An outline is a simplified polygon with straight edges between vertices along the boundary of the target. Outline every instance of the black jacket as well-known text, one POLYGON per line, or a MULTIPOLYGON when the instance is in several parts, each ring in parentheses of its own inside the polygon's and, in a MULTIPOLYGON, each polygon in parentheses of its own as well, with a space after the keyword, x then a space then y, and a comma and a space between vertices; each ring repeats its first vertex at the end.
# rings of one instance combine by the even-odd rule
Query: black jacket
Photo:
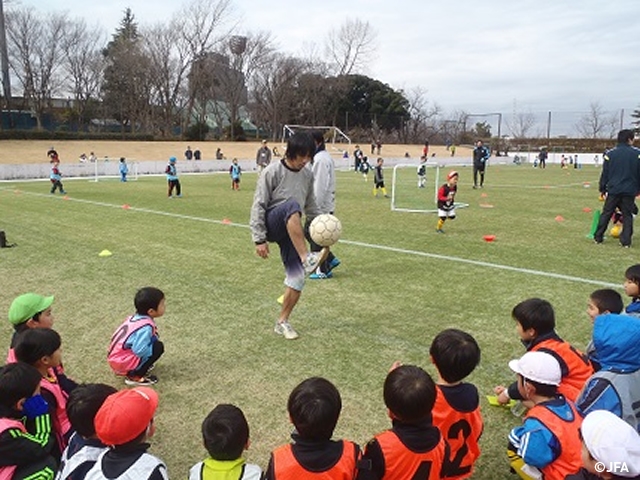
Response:
POLYGON ((599 189, 601 193, 607 193, 611 195, 635 195, 640 192, 640 149, 627 144, 621 143, 615 148, 609 151, 604 155, 603 170, 602 169, 599 185, 599 189))

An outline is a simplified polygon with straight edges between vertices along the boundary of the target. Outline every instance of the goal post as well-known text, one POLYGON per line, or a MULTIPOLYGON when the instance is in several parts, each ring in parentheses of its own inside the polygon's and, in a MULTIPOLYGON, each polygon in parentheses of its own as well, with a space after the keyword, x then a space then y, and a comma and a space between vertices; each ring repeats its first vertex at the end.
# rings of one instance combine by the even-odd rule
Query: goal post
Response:
MULTIPOLYGON (((398 164, 393 167, 391 197, 391 211, 418 213, 438 213, 437 203, 438 191, 448 172, 452 170, 467 167, 467 164, 437 164, 426 162, 426 181, 423 188, 419 185, 418 172, 419 164, 398 164)), ((455 202, 456 208, 465 208, 470 206, 466 203, 455 202)))
MULTIPOLYGON (((103 181, 107 179, 120 179, 120 158, 113 158, 105 157, 102 159, 97 159, 94 163, 94 169, 93 176, 90 181, 95 182, 103 181)), ((126 159, 127 166, 128 168, 127 181, 137 181, 139 177, 139 163, 134 159, 126 159)))
POLYGON ((323 132, 326 143, 331 145, 332 149, 341 151, 348 150, 351 144, 351 139, 341 130, 335 126, 320 126, 298 125, 285 124, 283 127, 281 140, 284 147, 289 136, 298 131, 309 131, 318 130, 323 132), (340 148, 339 145, 345 145, 345 148, 340 148))

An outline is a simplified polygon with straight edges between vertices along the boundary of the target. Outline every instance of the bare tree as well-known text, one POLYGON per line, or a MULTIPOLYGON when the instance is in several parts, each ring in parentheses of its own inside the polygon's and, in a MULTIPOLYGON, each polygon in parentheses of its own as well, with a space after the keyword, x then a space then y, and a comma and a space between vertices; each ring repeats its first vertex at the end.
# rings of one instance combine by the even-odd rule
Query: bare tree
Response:
POLYGON ((359 19, 348 19, 339 28, 330 31, 327 37, 325 45, 325 51, 328 58, 328 62, 333 66, 333 71, 337 76, 348 75, 354 73, 360 73, 365 70, 366 63, 371 60, 375 53, 377 45, 377 33, 370 24, 359 19))
POLYGON ((153 123, 157 130, 165 137, 171 134, 173 126, 179 125, 188 99, 187 84, 187 76, 192 60, 190 46, 181 33, 178 20, 174 19, 169 25, 159 24, 143 32, 143 47, 149 60, 150 73, 149 77, 152 88, 152 103, 157 113, 153 115, 153 123))
POLYGON ((62 54, 61 43, 64 37, 67 21, 65 14, 51 14, 43 18, 39 17, 30 7, 12 11, 7 16, 7 29, 9 37, 9 49, 10 65, 23 88, 25 101, 35 114, 38 129, 42 129, 42 116, 50 102, 53 95, 59 91, 63 83, 63 78, 58 73, 62 64, 61 59, 62 54))
POLYGON ((536 121, 535 115, 531 112, 519 112, 514 110, 514 112, 510 118, 506 119, 505 123, 511 134, 515 138, 527 138, 531 130, 535 125, 536 121))
POLYGON ((248 104, 248 85, 253 82, 253 77, 257 72, 266 68, 273 52, 271 33, 266 32, 258 32, 243 36, 234 36, 230 38, 229 46, 221 44, 217 54, 220 59, 226 58, 230 60, 228 68, 218 68, 210 72, 214 79, 213 92, 212 98, 217 101, 213 103, 214 113, 220 125, 230 124, 232 140, 235 135, 234 129, 240 117, 240 108, 248 104))
POLYGON ((434 103, 430 104, 426 96, 427 91, 421 87, 416 87, 406 93, 406 97, 409 102, 409 109, 410 119, 405 125, 402 141, 404 143, 421 143, 428 140, 438 129, 438 120, 442 111, 440 106, 434 103))
POLYGON ((186 125, 193 117, 196 103, 200 103, 200 109, 197 116, 199 122, 203 122, 207 114, 206 109, 208 98, 202 98, 210 81, 211 72, 206 69, 207 57, 223 40, 228 38, 234 25, 232 4, 230 0, 194 0, 182 9, 175 17, 180 24, 180 31, 181 35, 188 45, 191 65, 191 70, 189 74, 189 97, 185 119, 186 125))
POLYGON ((594 139, 601 138, 612 138, 614 137, 618 121, 616 114, 607 113, 599 102, 592 102, 589 107, 589 111, 583 115, 575 125, 577 131, 582 137, 594 139))
POLYGON ((66 90, 71 91, 74 99, 73 111, 80 122, 86 121, 90 102, 98 100, 105 63, 101 50, 105 42, 105 36, 103 31, 100 27, 96 26, 89 29, 84 20, 77 20, 68 22, 67 31, 61 42, 61 47, 64 57, 64 69, 67 82, 66 90))
POLYGON ((272 133, 272 140, 292 116, 296 100, 294 93, 297 84, 300 78, 308 69, 308 63, 300 59, 284 55, 280 53, 272 53, 268 61, 270 67, 257 70, 253 78, 250 105, 255 121, 272 133))

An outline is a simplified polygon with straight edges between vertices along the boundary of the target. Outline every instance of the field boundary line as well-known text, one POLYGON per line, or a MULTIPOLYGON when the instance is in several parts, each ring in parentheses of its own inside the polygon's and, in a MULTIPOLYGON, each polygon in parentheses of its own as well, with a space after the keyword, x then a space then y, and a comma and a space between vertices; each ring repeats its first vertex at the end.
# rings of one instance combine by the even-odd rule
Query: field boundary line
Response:
MULTIPOLYGON (((439 254, 368 243, 351 240, 341 239, 340 243, 348 245, 403 254, 459 263, 544 277, 611 288, 617 288, 621 285, 608 282, 561 274, 506 265, 439 254)), ((219 225, 231 226, 249 229, 249 225, 223 220, 219 220, 176 213, 155 210, 139 207, 129 206, 127 210, 137 212, 208 223, 219 225)), ((66 198, 58 196, 54 197, 50 194, 20 191, 21 194, 47 198, 55 198, 61 201, 67 201, 112 208, 122 209, 124 205, 119 205, 70 197, 66 198)), ((0 187, 0 191, 8 191, 13 189, 0 187)))

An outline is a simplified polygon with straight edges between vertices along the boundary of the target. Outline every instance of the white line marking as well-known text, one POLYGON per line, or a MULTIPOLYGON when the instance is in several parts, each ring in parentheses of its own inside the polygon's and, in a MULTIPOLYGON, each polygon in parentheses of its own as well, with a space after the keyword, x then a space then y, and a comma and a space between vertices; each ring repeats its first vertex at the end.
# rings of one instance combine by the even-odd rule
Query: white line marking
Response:
MULTIPOLYGON (((594 285, 611 288, 619 288, 621 285, 602 281, 567 275, 499 264, 419 251, 349 240, 339 240, 343 244, 404 254, 446 261, 455 262, 477 266, 551 278, 567 281, 594 285)), ((237 227, 248 229, 249 225, 222 220, 217 220, 206 218, 130 206, 129 211, 145 213, 200 222, 237 227)), ((69 197, 66 201, 76 202, 85 204, 122 209, 124 206, 107 203, 69 197)), ((48 194, 20 191, 21 194, 49 198, 56 198, 63 201, 65 197, 54 197, 48 194)), ((0 187, 0 191, 9 191, 9 188, 0 187)), ((179 198, 174 201, 183 201, 179 198)))

